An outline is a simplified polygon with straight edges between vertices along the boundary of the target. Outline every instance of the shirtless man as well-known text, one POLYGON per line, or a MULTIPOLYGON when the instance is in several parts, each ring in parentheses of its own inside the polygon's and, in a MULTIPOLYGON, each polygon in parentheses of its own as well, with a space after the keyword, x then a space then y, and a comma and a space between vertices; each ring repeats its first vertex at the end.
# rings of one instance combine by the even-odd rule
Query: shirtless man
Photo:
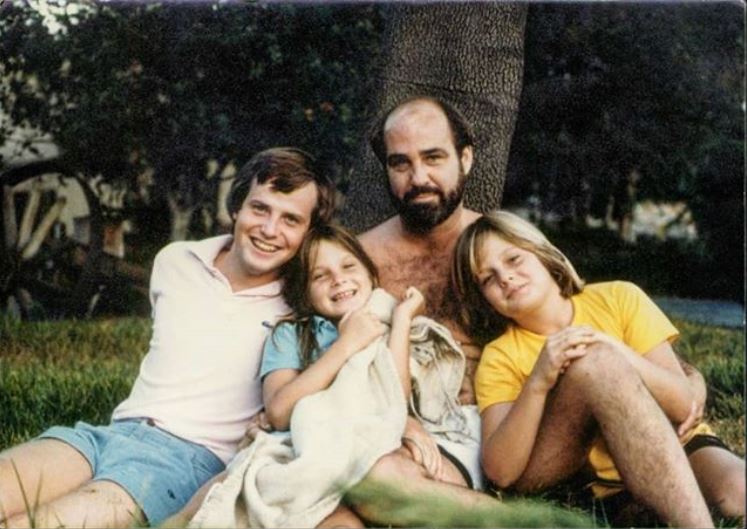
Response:
MULTIPOLYGON (((374 483, 394 484, 402 493, 398 497, 403 503, 427 495, 446 495, 462 505, 490 508, 496 506, 493 497, 469 489, 483 489, 483 481, 479 458, 479 422, 472 381, 481 351, 469 338, 457 323, 456 299, 450 294, 449 277, 453 249, 459 235, 481 215, 464 207, 463 196, 465 184, 473 163, 473 135, 467 122, 453 107, 437 99, 417 98, 402 103, 384 117, 378 130, 371 139, 372 148, 386 170, 390 187, 390 193, 398 214, 359 236, 360 241, 378 267, 381 286, 396 296, 402 295, 410 284, 419 288, 426 298, 426 315, 446 325, 462 347, 466 357, 466 371, 459 397, 468 420, 474 443, 462 444, 438 439, 438 448, 421 426, 418 445, 427 447, 423 451, 402 449, 381 459, 358 489, 374 483), (441 475, 435 480, 429 475, 427 458, 440 457, 441 475)), ((403 518, 401 511, 376 508, 375 502, 357 501, 354 488, 350 501, 363 517, 378 524, 427 525, 429 519, 403 518)))

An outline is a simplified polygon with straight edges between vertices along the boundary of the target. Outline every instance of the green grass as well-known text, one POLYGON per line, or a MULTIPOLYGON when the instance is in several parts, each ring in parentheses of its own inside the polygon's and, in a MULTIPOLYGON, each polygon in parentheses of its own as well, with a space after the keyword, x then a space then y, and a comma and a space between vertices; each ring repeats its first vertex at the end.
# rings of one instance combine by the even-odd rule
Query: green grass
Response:
MULTIPOLYGON (((78 419, 93 423, 107 423, 114 408, 128 393, 148 344, 151 323, 142 317, 100 321, 18 322, 0 317, 0 450, 32 438, 53 424, 73 425, 78 419)), ((744 403, 745 381, 745 332, 676 321, 683 335, 676 347, 679 353, 701 371, 707 380, 709 392, 706 419, 729 446, 743 457, 745 452, 745 418, 744 403)), ((566 526, 589 525, 589 521, 575 513, 550 508, 545 504, 520 503, 491 512, 456 513, 440 499, 432 502, 412 502, 430 510, 432 526, 458 525, 463 526, 566 526)), ((733 526, 723 520, 721 526, 733 526)))
POLYGON ((136 375, 141 358, 147 350, 149 335, 149 321, 145 319, 127 319, 92 322, 63 321, 23 323, 8 319, 0 319, 0 425, 0 449, 25 441, 52 425, 72 425, 78 420, 96 423, 107 423, 114 408, 128 393, 136 375))

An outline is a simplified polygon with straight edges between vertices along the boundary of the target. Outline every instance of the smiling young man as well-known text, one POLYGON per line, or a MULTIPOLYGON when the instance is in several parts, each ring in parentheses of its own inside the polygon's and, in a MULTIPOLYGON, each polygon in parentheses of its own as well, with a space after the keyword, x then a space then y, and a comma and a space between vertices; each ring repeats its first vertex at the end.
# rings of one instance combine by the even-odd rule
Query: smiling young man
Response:
POLYGON ((226 203, 234 221, 233 234, 203 240, 173 243, 161 250, 154 261, 150 290, 153 313, 153 335, 130 396, 115 409, 109 426, 93 426, 80 422, 73 427, 53 427, 34 440, 0 453, 0 527, 20 527, 30 525, 23 495, 35 501, 33 523, 40 527, 122 527, 145 523, 155 526, 182 507, 202 484, 221 471, 234 453, 250 421, 262 408, 261 385, 258 375, 262 346, 270 324, 289 311, 280 296, 283 266, 294 256, 309 227, 331 218, 334 191, 330 182, 314 172, 309 155, 294 148, 275 148, 258 153, 239 171, 226 203))

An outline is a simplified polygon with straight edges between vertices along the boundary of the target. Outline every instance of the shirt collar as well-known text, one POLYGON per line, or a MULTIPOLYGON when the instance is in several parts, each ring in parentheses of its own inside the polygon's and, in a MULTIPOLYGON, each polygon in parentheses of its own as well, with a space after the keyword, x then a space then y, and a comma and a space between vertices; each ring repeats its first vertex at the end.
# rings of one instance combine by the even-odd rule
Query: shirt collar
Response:
POLYGON ((314 331, 317 332, 321 329, 333 330, 337 333, 337 329, 333 322, 321 316, 316 315, 312 317, 312 323, 314 331))

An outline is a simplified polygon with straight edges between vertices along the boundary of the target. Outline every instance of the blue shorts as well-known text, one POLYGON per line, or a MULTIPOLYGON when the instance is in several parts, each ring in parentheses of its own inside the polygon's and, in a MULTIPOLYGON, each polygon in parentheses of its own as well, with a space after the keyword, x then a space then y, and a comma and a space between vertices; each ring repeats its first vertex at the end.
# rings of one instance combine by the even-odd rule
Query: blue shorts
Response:
POLYGON ((154 426, 147 419, 130 419, 112 422, 109 426, 92 426, 84 422, 77 422, 74 428, 55 426, 42 433, 38 438, 51 438, 63 441, 77 450, 86 458, 92 469, 93 481, 106 480, 116 483, 129 493, 142 510, 150 526, 159 525, 164 519, 177 512, 185 505, 203 483, 225 468, 223 462, 207 448, 172 435, 154 426))

